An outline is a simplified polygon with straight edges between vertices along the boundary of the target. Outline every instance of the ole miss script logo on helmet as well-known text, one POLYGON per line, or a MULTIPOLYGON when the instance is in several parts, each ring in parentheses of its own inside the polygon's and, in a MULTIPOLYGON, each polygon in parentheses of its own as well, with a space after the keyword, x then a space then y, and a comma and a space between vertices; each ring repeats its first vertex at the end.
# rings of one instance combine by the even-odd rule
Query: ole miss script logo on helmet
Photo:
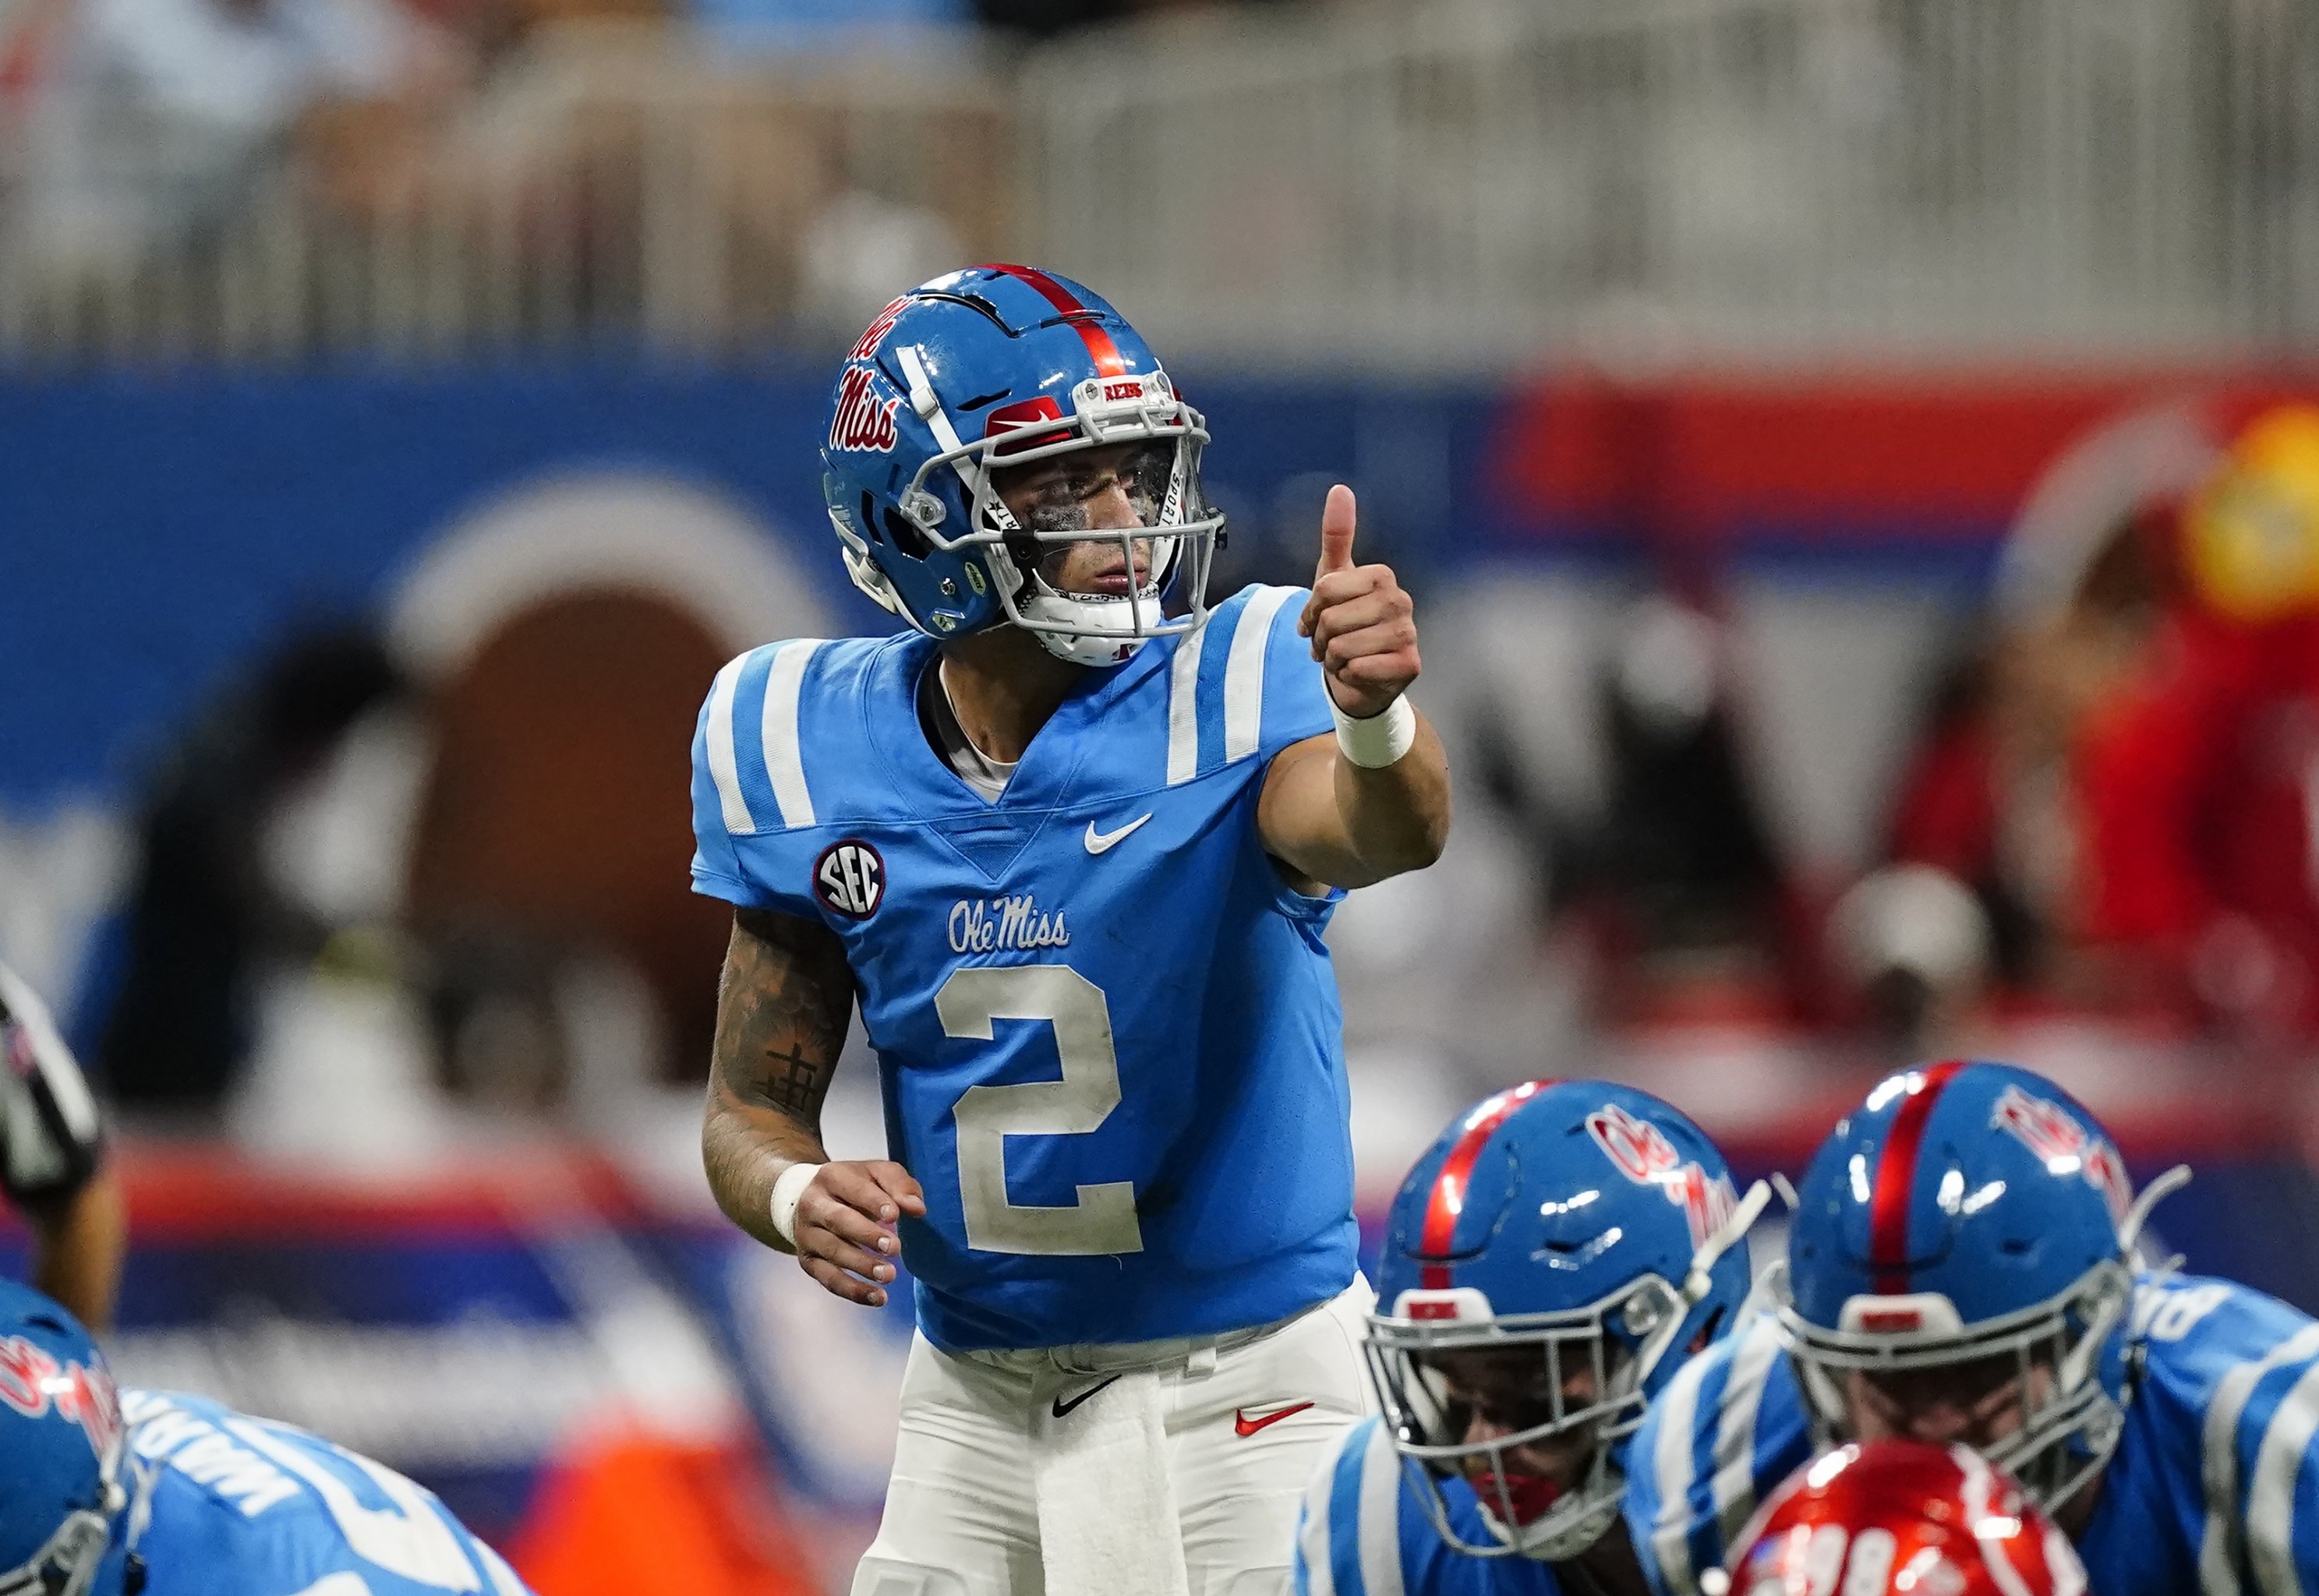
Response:
POLYGON ((91 1368, 76 1361, 60 1366, 53 1355, 38 1344, 20 1336, 0 1339, 0 1402, 25 1417, 39 1420, 53 1409, 58 1416, 82 1428, 99 1458, 106 1456, 121 1435, 122 1425, 116 1390, 110 1374, 102 1366, 91 1368))
POLYGON ((1636 1184, 1657 1186, 1669 1202, 1683 1209, 1694 1249, 1737 1209, 1737 1195, 1727 1177, 1709 1177, 1699 1162, 1686 1162, 1658 1126, 1641 1121, 1614 1103, 1596 1111, 1586 1119, 1587 1130, 1620 1172, 1636 1184))
POLYGON ((855 920, 867 920, 883 899, 885 886, 883 861, 876 849, 865 842, 849 838, 832 844, 818 856, 812 871, 812 885, 817 900, 832 913, 855 920))
POLYGON ((858 365, 848 367, 841 377, 839 396, 827 442, 832 450, 889 451, 895 447, 898 437, 896 421, 899 397, 879 400, 871 386, 879 374, 872 366, 858 365))
POLYGON ((2089 1132, 2076 1118, 2057 1104, 2031 1096, 2017 1086, 2008 1086, 1992 1110, 1992 1124, 2005 1129, 2051 1167, 2056 1159, 2075 1159, 2086 1181, 2102 1194, 2115 1222, 2123 1222, 2131 1204, 2131 1186, 2118 1154, 2106 1140, 2089 1132))

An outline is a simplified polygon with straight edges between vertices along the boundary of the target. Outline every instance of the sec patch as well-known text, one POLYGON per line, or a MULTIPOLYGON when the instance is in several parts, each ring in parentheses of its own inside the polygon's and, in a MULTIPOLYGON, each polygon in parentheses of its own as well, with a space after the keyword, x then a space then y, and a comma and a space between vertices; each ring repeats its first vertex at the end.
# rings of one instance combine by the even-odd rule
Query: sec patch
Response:
POLYGON ((813 868, 812 883, 816 899, 831 913, 854 920, 867 920, 881 903, 885 888, 883 860, 875 848, 866 842, 850 838, 835 843, 819 855, 813 868))

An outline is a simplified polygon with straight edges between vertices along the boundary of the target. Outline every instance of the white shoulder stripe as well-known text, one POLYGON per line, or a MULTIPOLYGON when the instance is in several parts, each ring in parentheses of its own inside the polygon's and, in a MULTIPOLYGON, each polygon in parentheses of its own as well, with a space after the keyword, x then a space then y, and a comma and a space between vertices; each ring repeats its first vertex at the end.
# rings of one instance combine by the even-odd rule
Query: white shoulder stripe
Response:
POLYGON ((1767 1372, 1782 1349, 1776 1322, 1766 1314, 1746 1332, 1733 1357, 1719 1413, 1713 1492, 1722 1546, 1731 1547, 1755 1511, 1755 1428, 1767 1372))
POLYGON ((2219 1383, 2206 1417, 2203 1465, 2206 1519, 2199 1554, 2200 1589, 2206 1596, 2239 1596, 2237 1557, 2239 1544, 2237 1433, 2241 1418, 2257 1385, 2271 1370, 2319 1354, 2319 1324, 2313 1324, 2259 1358, 2236 1366, 2219 1383))
POLYGON ((1710 1360, 1701 1356, 1685 1364, 1657 1400, 1665 1403, 1652 1465, 1661 1499, 1651 1538, 1664 1588, 1680 1592, 1693 1588, 1689 1544, 1692 1524, 1689 1492, 1692 1478, 1699 1396, 1710 1360))
POLYGON ((1169 690, 1167 783, 1171 786, 1189 781, 1197 772, 1199 753, 1198 741, 1197 688, 1200 664, 1207 627, 1204 627, 1180 640, 1172 662, 1169 690))
POLYGON ((724 825, 728 833, 738 835, 753 834, 756 824, 741 790, 734 737, 733 709, 738 678, 748 659, 745 654, 728 663, 716 674, 708 701, 705 736, 710 772, 717 792, 724 825))
POLYGON ((1339 1448, 1330 1448, 1307 1489, 1299 1526, 1297 1554, 1303 1577, 1301 1588, 1304 1596, 1335 1596, 1331 1537, 1331 1499, 1340 1456, 1339 1448))
POLYGON ((791 828, 814 825, 816 816, 802 763, 799 720, 799 690, 812 655, 824 645, 820 640, 797 640, 782 645, 773 657, 767 675, 762 725, 762 751, 768 777, 784 826, 791 828))
POLYGON ((1260 743, 1266 654, 1275 618, 1281 608, 1300 591, 1284 586, 1259 587, 1249 598, 1237 622, 1228 654, 1224 682, 1224 757, 1227 764, 1258 752, 1260 743))
POLYGON ((2319 1434, 2319 1365, 2305 1371, 2277 1407, 2259 1447, 2247 1510, 2248 1556, 2262 1596, 2308 1596, 2298 1574, 2293 1548, 2295 1500, 2297 1482, 2314 1436, 2319 1434))
POLYGON ((1398 1513, 1403 1480, 1400 1460, 1385 1427, 1378 1422, 1372 1429, 1361 1472, 1358 1510, 1358 1563, 1367 1596, 1404 1596, 1400 1559, 1398 1513))

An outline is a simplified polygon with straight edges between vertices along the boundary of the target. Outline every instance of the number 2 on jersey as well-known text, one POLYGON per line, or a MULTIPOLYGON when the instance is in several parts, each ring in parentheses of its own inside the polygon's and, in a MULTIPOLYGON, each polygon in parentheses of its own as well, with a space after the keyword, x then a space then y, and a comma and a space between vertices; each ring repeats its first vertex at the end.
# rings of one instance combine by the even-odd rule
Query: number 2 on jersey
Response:
POLYGON ((956 1105, 957 1153, 967 1244, 976 1250, 1049 1256, 1132 1254, 1142 1249, 1132 1182, 1078 1185, 1076 1204, 1052 1206, 1017 1205, 1008 1200, 1004 1144, 1007 1136, 1087 1134, 1099 1127, 1121 1101, 1117 1061, 1106 1001, 1101 989, 1066 965, 958 969, 936 993, 935 1009, 947 1036, 991 1041, 997 1019, 1045 1022, 1052 1026, 1061 1072, 1060 1080, 968 1088, 956 1105))

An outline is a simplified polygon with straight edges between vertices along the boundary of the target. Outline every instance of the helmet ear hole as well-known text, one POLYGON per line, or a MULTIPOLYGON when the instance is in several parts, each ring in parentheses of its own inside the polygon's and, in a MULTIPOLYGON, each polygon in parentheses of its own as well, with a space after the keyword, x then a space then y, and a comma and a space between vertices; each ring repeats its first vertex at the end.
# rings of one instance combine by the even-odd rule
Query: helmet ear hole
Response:
POLYGON ((861 520, 865 531, 872 527, 881 529, 889 544, 900 553, 911 558, 923 561, 933 553, 932 546, 921 529, 889 506, 881 516, 871 494, 865 491, 861 496, 861 520))

